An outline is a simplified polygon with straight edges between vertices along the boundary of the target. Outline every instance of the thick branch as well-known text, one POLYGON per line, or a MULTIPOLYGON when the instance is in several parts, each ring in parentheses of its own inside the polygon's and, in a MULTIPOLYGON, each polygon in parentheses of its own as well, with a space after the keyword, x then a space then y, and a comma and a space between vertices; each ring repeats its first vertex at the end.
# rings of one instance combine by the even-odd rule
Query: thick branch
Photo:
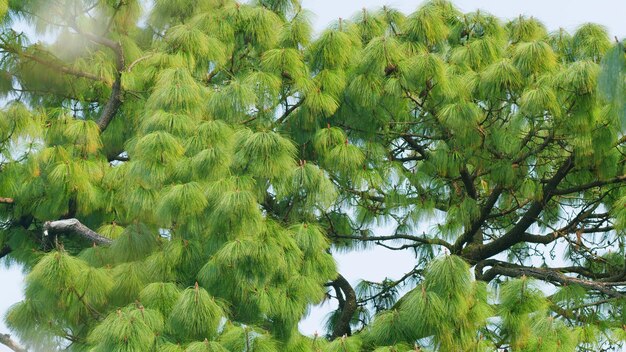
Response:
POLYGON ((575 284, 591 290, 597 291, 611 297, 626 297, 624 293, 618 291, 612 288, 610 283, 600 282, 581 279, 567 276, 553 269, 536 268, 532 267, 527 267, 510 264, 496 264, 481 276, 481 280, 489 281, 498 275, 510 277, 517 277, 526 276, 535 278, 555 284, 562 285, 570 285, 575 284))
POLYGON ((334 327, 331 337, 333 339, 346 335, 351 336, 351 330, 350 323, 357 308, 356 294, 354 290, 347 280, 340 274, 332 283, 333 286, 340 289, 343 293, 344 297, 343 305, 340 307, 341 313, 339 318, 334 327))
POLYGON ((532 224, 536 222, 537 218, 544 208, 554 195, 554 191, 559 184, 567 175, 573 167, 574 159, 572 154, 565 161, 546 184, 543 189, 543 197, 539 200, 532 202, 528 209, 516 224, 506 233, 503 236, 483 245, 468 247, 465 248, 469 250, 462 255, 471 262, 476 262, 499 253, 522 241, 527 230, 532 224))
POLYGON ((121 44, 108 39, 86 34, 91 40, 111 48, 115 52, 116 58, 116 78, 112 88, 110 97, 102 112, 97 124, 101 131, 105 130, 119 109, 122 103, 122 73, 125 68, 125 64, 123 50, 121 44), (91 37, 97 38, 95 40, 91 37))
POLYGON ((626 174, 607 180, 601 181, 597 181, 577 186, 565 189, 558 189, 553 192, 554 195, 563 195, 580 192, 596 187, 600 187, 606 185, 617 183, 620 183, 626 181, 626 174))
POLYGON ((12 204, 14 203, 14 199, 12 198, 6 198, 0 197, 0 204, 12 204))
POLYGON ((402 136, 403 140, 414 150, 418 152, 424 159, 428 159, 428 154, 425 148, 414 140, 410 135, 406 134, 402 136))
POLYGON ((476 189, 473 183, 473 177, 471 176, 466 168, 463 168, 460 172, 461 179, 463 183, 467 193, 469 197, 475 200, 478 198, 478 194, 476 189))
POLYGON ((119 42, 87 32, 83 31, 73 22, 72 26, 77 32, 93 42, 110 48, 114 52, 116 59, 116 76, 115 81, 113 84, 111 94, 97 122, 101 132, 106 129, 119 109, 122 103, 122 87, 121 83, 122 79, 122 73, 125 69, 125 60, 122 46, 119 42))
POLYGON ((599 227, 595 229, 586 229, 577 227, 579 224, 593 214, 597 207, 597 205, 590 209, 582 211, 567 224, 559 229, 544 235, 539 235, 524 233, 521 238, 521 241, 526 242, 542 244, 548 244, 559 238, 575 232, 584 233, 590 233, 610 231, 614 228, 610 227, 599 227), (597 231, 601 229, 604 231, 597 231))
POLYGON ((274 124, 277 125, 282 124, 290 115, 290 114, 303 104, 304 100, 303 98, 296 103, 292 105, 276 120, 274 124))
POLYGON ((80 235, 85 238, 99 245, 110 245, 112 242, 112 240, 97 233, 81 223, 78 219, 72 218, 73 219, 68 219, 53 221, 49 221, 44 223, 44 234, 46 235, 49 233, 60 233, 73 232, 80 235))
POLYGON ((503 190, 503 188, 499 186, 495 188, 487 199, 481 210, 480 217, 473 222, 463 235, 458 238, 454 245, 453 253, 458 253, 461 251, 463 244, 470 242, 480 229, 489 216, 490 213, 500 196, 503 190))
POLYGON ((18 352, 27 352, 27 349, 21 347, 18 343, 13 340, 9 334, 0 334, 0 343, 1 343, 6 346, 13 351, 18 352))
POLYGON ((101 132, 105 130, 108 126, 119 109, 122 103, 121 71, 116 74, 116 80, 113 85, 111 95, 100 116, 97 122, 99 128, 101 132))

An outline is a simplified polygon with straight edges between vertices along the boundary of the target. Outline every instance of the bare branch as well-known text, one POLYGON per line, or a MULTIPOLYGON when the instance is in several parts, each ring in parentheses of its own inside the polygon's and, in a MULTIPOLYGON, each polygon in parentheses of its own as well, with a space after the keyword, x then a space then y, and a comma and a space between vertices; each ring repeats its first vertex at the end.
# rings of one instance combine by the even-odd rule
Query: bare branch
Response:
POLYGON ((96 244, 101 245, 110 245, 112 242, 112 240, 97 233, 81 223, 78 219, 72 218, 73 219, 68 219, 53 221, 49 221, 44 223, 44 235, 48 235, 48 233, 60 233, 73 232, 80 235, 85 238, 92 241, 96 244))
POLYGON ((22 347, 15 341, 11 338, 11 335, 7 334, 0 334, 0 343, 1 343, 6 346, 13 351, 18 352, 27 352, 27 349, 26 349, 22 347))
POLYGON ((14 203, 14 199, 12 198, 4 197, 0 197, 0 204, 12 204, 14 203))
POLYGON ((611 285, 604 283, 570 277, 549 269, 529 268, 522 267, 520 268, 512 268, 496 267, 491 269, 496 271, 497 274, 513 277, 518 277, 524 275, 561 285, 576 284, 589 289, 597 291, 612 297, 625 297, 624 293, 618 291, 610 287, 611 285))
POLYGON ((377 242, 382 241, 407 240, 417 242, 422 244, 435 245, 439 245, 451 249, 452 245, 444 240, 437 238, 427 238, 409 235, 397 234, 396 235, 386 236, 358 236, 336 235, 330 235, 334 238, 341 239, 346 239, 366 241, 373 241, 377 242))

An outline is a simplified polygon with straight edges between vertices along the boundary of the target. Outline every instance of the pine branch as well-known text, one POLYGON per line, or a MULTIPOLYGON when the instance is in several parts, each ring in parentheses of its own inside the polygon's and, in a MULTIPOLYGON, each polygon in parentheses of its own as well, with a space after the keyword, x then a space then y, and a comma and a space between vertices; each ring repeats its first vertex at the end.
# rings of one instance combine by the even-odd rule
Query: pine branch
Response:
MULTIPOLYGON (((1 43, 0 48, 6 52, 11 53, 16 55, 38 63, 42 65, 61 72, 79 77, 101 82, 105 82, 104 78, 88 72, 81 71, 65 65, 60 60, 54 61, 46 60, 41 55, 37 55, 24 52, 23 48, 12 45, 2 38, 0 38, 1 43)), ((48 55, 52 56, 52 59, 57 59, 51 53, 45 53, 48 55)))
MULTIPOLYGON (((100 103, 100 100, 93 98, 79 97, 75 92, 69 93, 57 92, 52 90, 34 89, 30 87, 24 87, 22 88, 14 88, 13 91, 21 93, 26 93, 40 95, 50 95, 56 97, 64 98, 68 100, 72 100, 84 102, 89 103, 100 103)), ((73 87, 67 87, 71 89, 73 87)), ((102 83, 109 84, 104 82, 102 83)))
POLYGON ((392 289, 404 283, 408 279, 414 276, 422 271, 422 270, 416 267, 414 269, 404 274, 401 278, 386 285, 385 288, 380 291, 374 295, 360 300, 359 299, 359 303, 365 303, 374 300, 383 295, 387 293, 392 289))
POLYGON ((407 240, 429 245, 437 245, 445 247, 450 250, 454 247, 449 243, 439 238, 425 238, 416 236, 399 234, 387 236, 358 236, 336 235, 334 234, 330 236, 333 238, 342 239, 360 240, 363 241, 373 241, 377 242, 382 241, 407 240))
POLYGON ((12 51, 7 48, 3 46, 2 48, 17 55, 38 63, 42 65, 63 73, 75 76, 80 78, 84 78, 95 81, 106 83, 103 77, 87 72, 75 69, 57 62, 45 60, 41 56, 33 55, 22 52, 12 51))
MULTIPOLYGON (((539 146, 533 150, 530 150, 520 156, 513 161, 514 164, 518 164, 525 160, 530 156, 537 155, 547 147, 548 147, 554 139, 554 132, 550 130, 550 133, 539 146)), ((520 145, 525 146, 532 138, 533 134, 529 132, 528 140, 524 139, 520 145)))
MULTIPOLYGON (((566 309, 561 307, 557 304, 553 302, 550 302, 550 309, 558 315, 570 320, 575 320, 583 324, 587 324, 591 323, 595 324, 599 324, 601 322, 593 315, 583 315, 579 313, 575 312, 578 308, 570 308, 566 309)), ((601 301, 607 301, 606 299, 601 301)), ((601 302, 597 304, 602 304, 601 302)))
POLYGON ((113 51, 116 57, 116 76, 115 81, 113 84, 111 94, 97 122, 98 126, 103 133, 121 106, 122 102, 122 87, 121 83, 122 79, 122 73, 125 69, 125 62, 123 49, 120 43, 110 39, 96 35, 92 33, 81 30, 75 23, 71 23, 71 27, 77 32, 93 42, 109 48, 113 51))
POLYGON ((410 135, 406 134, 402 135, 403 140, 412 148, 420 154, 425 159, 423 160, 428 159, 428 154, 425 148, 414 140, 410 135))
POLYGON ((581 185, 565 189, 554 190, 553 194, 558 195, 563 195, 580 192, 596 187, 599 187, 611 184, 626 182, 626 174, 607 180, 601 181, 596 181, 581 185))
POLYGON ((610 282, 601 282, 588 280, 567 276, 557 270, 560 268, 542 268, 528 267, 501 262, 497 262, 486 272, 480 276, 480 280, 489 281, 499 275, 510 277, 519 277, 526 276, 531 277, 562 286, 569 285, 578 285, 590 290, 597 291, 610 297, 619 298, 625 298, 626 294, 613 288, 617 284, 610 282))
POLYGON ((502 252, 514 245, 523 241, 527 229, 533 224, 546 205, 552 198, 556 189, 559 184, 567 175, 574 166, 574 156, 572 153, 563 163, 551 178, 547 182, 543 190, 543 198, 533 202, 528 209, 516 224, 502 236, 484 245, 466 247, 467 250, 461 255, 467 260, 474 263, 502 252))
POLYGON ((343 336, 351 336, 351 330, 350 323, 357 308, 356 294, 354 290, 347 280, 339 273, 337 279, 330 283, 338 292, 340 289, 343 294, 343 300, 340 301, 339 309, 341 310, 341 314, 335 326, 331 335, 331 340, 343 336))
POLYGON ((593 229, 584 229, 578 228, 579 224, 585 220, 590 217, 600 204, 596 204, 595 206, 590 209, 584 209, 572 219, 569 223, 559 229, 545 235, 537 235, 526 233, 524 233, 522 237, 522 241, 526 242, 544 244, 548 244, 559 238, 566 236, 566 235, 580 231, 582 233, 594 233, 593 229))
POLYGON ((464 166, 460 171, 460 176, 469 197, 475 200, 479 199, 478 198, 478 193, 475 187, 474 183, 474 179, 469 173, 466 167, 464 166))
POLYGON ((303 104, 304 100, 304 98, 292 105, 284 112, 282 116, 277 119, 274 124, 274 125, 278 125, 283 123, 289 117, 292 112, 303 104))
POLYGON ((97 233, 81 223, 78 219, 72 218, 73 219, 68 219, 53 221, 49 221, 44 223, 44 235, 48 236, 48 233, 62 233, 73 232, 87 239, 92 241, 96 244, 101 245, 110 245, 112 242, 112 240, 97 233))
POLYGON ((510 214, 517 211, 521 209, 531 202, 533 200, 531 199, 527 199, 520 202, 516 200, 516 205, 515 205, 508 209, 504 210, 502 210, 498 213, 489 214, 488 219, 497 219, 510 214))
POLYGON ((15 341, 11 338, 11 335, 7 334, 0 334, 0 343, 1 343, 6 346, 13 351, 18 352, 27 352, 28 350, 22 347, 15 341))
POLYGON ((453 253, 459 253, 461 250, 464 244, 470 242, 476 234, 477 234, 484 223, 488 218, 491 211, 495 205, 501 194, 503 190, 503 188, 499 186, 495 188, 487 199, 483 207, 482 206, 480 217, 474 221, 463 235, 458 238, 454 245, 453 253))
POLYGON ((153 56, 153 54, 149 54, 149 55, 142 56, 135 60, 129 65, 128 66, 126 70, 127 72, 131 72, 134 67, 139 63, 153 56))
MULTIPOLYGON (((384 204, 387 197, 387 195, 378 196, 370 193, 366 191, 360 191, 349 188, 343 187, 340 182, 333 178, 333 180, 337 186, 337 187, 342 189, 349 193, 350 193, 368 200, 384 204)), ((443 212, 447 212, 449 207, 447 203, 441 199, 435 199, 434 208, 443 212)), ((417 197, 406 197, 407 202, 412 203, 424 202, 428 196, 422 195, 417 197)))

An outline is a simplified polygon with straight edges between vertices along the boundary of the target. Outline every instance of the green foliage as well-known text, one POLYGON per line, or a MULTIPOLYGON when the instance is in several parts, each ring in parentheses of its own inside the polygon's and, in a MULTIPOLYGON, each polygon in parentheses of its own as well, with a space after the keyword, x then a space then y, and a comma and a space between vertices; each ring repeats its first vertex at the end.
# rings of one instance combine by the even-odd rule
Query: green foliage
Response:
POLYGON ((95 345, 94 351, 125 351, 148 350, 154 346, 157 334, 163 331, 163 322, 160 313, 146 309, 140 306, 136 307, 130 306, 109 315, 93 331, 89 337, 89 341, 95 345))
POLYGON ((183 291, 173 307, 168 321, 169 331, 172 334, 180 341, 200 340, 215 337, 220 320, 224 314, 222 310, 203 288, 199 288, 197 284, 195 288, 189 288, 183 291))
POLYGON ((388 7, 361 10, 350 20, 341 19, 319 34, 312 33, 311 16, 297 0, 258 0, 241 3, 229 0, 82 1, 0 0, 0 94, 7 103, 0 113, 0 252, 8 264, 22 263, 26 272, 25 299, 11 308, 5 319, 18 338, 32 350, 117 351, 349 352, 354 351, 602 351, 626 341, 623 293, 625 207, 624 178, 624 46, 612 43, 602 25, 584 24, 571 34, 561 30, 551 33, 536 19, 521 16, 506 22, 482 11, 464 14, 446 0, 431 0, 409 15, 388 7), (334 254, 374 247, 412 251, 416 265, 402 277, 360 283, 354 297, 339 275, 334 254), (341 303, 328 320, 326 336, 303 337, 297 325, 312 308, 328 298, 341 303), (77 218, 82 225, 69 230, 54 229, 57 220, 77 218), (20 32, 15 20, 47 38, 43 43, 20 32))

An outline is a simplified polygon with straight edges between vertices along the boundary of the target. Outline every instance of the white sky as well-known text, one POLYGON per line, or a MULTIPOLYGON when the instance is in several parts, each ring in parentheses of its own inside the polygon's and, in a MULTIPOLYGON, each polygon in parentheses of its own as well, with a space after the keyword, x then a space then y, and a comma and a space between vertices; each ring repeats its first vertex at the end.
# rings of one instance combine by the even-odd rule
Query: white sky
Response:
MULTIPOLYGON (((626 21, 623 17, 626 13, 626 1, 619 0, 452 0, 464 13, 479 9, 489 12, 503 19, 510 19, 521 15, 538 17, 551 31, 562 27, 573 32, 581 23, 594 22, 604 25, 612 36, 616 36, 621 39, 626 37, 626 21)), ((337 256, 339 271, 354 284, 360 279, 379 281, 388 276, 397 278, 414 266, 413 259, 410 251, 398 252, 380 249, 356 253, 344 254, 337 256)), ((396 0, 303 0, 303 7, 316 14, 314 21, 315 29, 319 31, 338 18, 350 18, 363 8, 373 9, 386 5, 399 9, 406 13, 414 11, 422 1, 396 0)), ((14 268, 10 270, 0 266, 0 314, 4 315, 9 306, 21 299, 23 279, 19 269, 14 268)), ((300 324, 300 328, 303 333, 311 334, 316 331, 323 332, 322 321, 327 313, 334 307, 335 302, 330 302, 321 307, 313 307, 311 315, 300 324)), ((8 332, 2 318, 0 324, 0 333, 8 332)), ((0 345, 0 352, 11 352, 6 347, 0 345)))
MULTIPOLYGON (((624 18, 626 11, 626 1, 619 0, 484 0, 451 0, 457 7, 465 12, 474 11, 478 9, 487 11, 503 19, 511 19, 521 15, 532 16, 541 20, 551 30, 562 27, 568 30, 574 30, 580 25, 587 22, 593 22, 601 24, 607 27, 612 35, 621 38, 626 37, 626 22, 624 18)), ((316 14, 315 28, 319 30, 338 18, 351 18, 355 13, 363 8, 375 9, 385 5, 398 9, 406 13, 412 13, 423 1, 399 0, 303 0, 303 7, 316 14)))

